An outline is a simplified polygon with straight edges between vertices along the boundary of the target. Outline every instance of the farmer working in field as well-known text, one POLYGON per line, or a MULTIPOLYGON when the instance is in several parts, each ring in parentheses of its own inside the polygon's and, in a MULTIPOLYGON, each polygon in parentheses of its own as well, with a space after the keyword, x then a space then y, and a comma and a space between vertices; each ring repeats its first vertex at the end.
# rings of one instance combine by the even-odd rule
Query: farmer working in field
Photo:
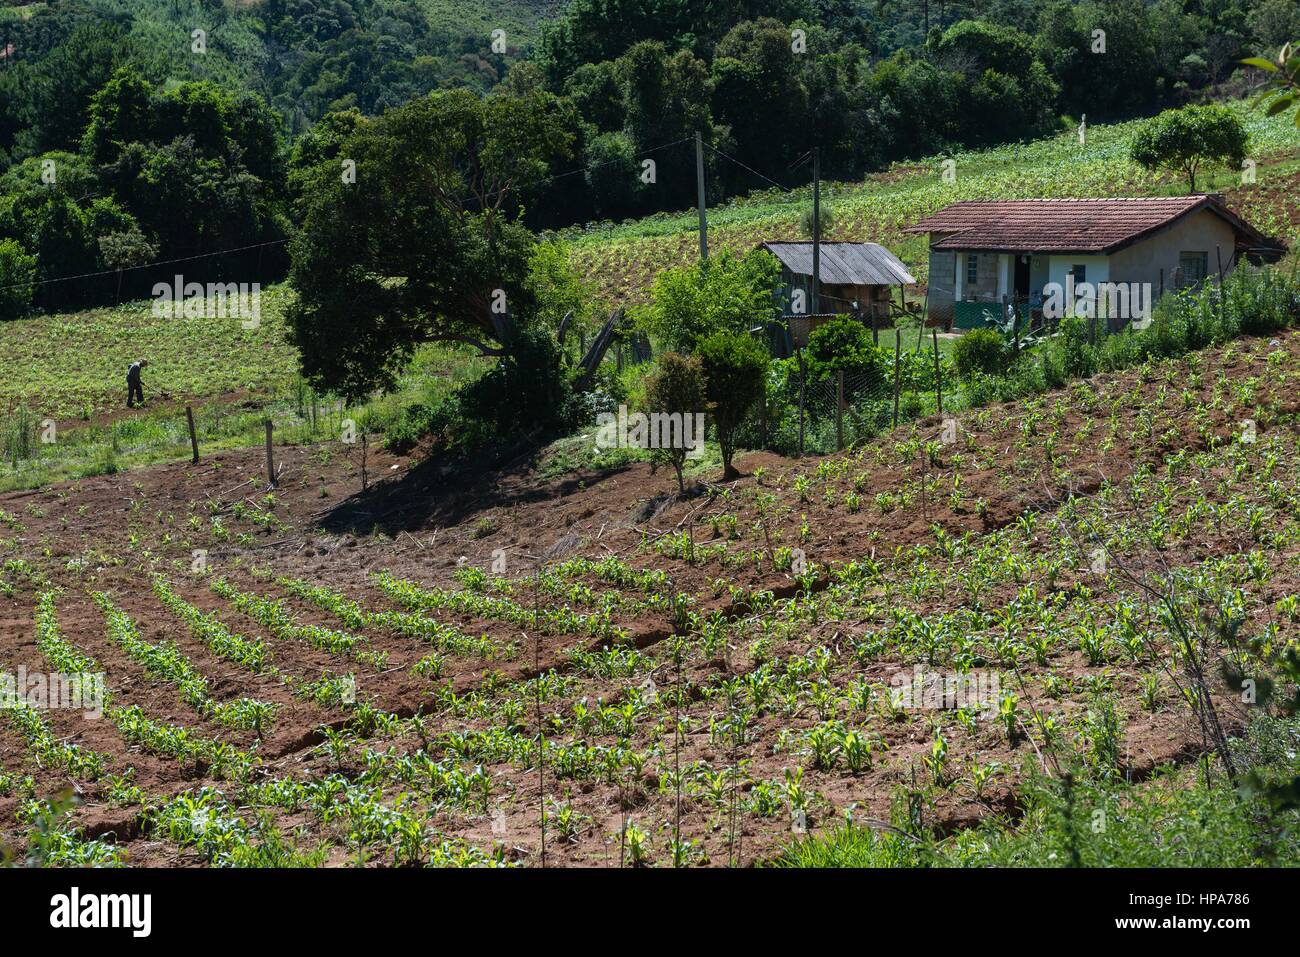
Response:
POLYGON ((141 359, 129 366, 127 374, 128 396, 127 405, 130 409, 133 405, 133 400, 137 400, 143 406, 143 395, 141 379, 141 372, 148 364, 148 359, 141 359))

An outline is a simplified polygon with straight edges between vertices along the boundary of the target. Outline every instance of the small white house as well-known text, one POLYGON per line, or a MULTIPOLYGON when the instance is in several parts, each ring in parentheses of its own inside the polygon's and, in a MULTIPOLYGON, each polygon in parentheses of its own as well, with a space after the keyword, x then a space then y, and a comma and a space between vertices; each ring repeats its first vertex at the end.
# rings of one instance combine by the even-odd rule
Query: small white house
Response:
POLYGON ((909 232, 930 233, 928 320, 965 329, 980 326, 989 314, 997 315, 1002 303, 1013 304, 1025 320, 1035 320, 1058 306, 1063 296, 1072 307, 1076 289, 1085 311, 1121 326, 1129 317, 1126 306, 1114 308, 1120 296, 1145 294, 1148 304, 1170 290, 1198 284, 1208 277, 1229 273, 1244 256, 1256 261, 1277 259, 1287 247, 1259 233, 1212 194, 1179 197, 970 201, 956 203, 910 227, 909 232))

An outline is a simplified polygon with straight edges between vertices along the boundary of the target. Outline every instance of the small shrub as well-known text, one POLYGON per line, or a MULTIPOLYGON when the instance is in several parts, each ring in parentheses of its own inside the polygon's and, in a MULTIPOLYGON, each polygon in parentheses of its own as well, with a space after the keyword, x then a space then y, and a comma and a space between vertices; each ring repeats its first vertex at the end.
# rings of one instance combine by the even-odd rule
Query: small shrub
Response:
POLYGON ((958 375, 969 382, 977 375, 989 376, 1002 374, 1008 365, 1007 343, 1002 334, 994 328, 979 328, 968 331, 954 344, 953 357, 958 375))
MULTIPOLYGON (((658 370, 646 379, 645 394, 649 413, 680 413, 683 417, 705 411, 708 402, 704 369, 700 359, 669 352, 660 357, 658 370)), ((675 471, 680 492, 685 492, 683 472, 688 448, 656 449, 655 456, 668 461, 675 471)))
POLYGON ((749 335, 721 332, 709 337, 700 343, 696 353, 704 369, 707 395, 711 406, 724 468, 724 478, 733 478, 738 474, 732 465, 736 433, 747 412, 762 395, 768 360, 767 350, 749 335))
POLYGON ((860 321, 845 316, 834 318, 813 330, 809 338, 807 350, 810 374, 818 378, 829 377, 841 371, 856 378, 866 376, 865 389, 869 394, 885 388, 888 374, 892 374, 893 357, 873 343, 869 330, 860 321))
POLYGON ((549 433, 575 425, 580 417, 581 406, 561 368, 559 347, 544 329, 522 329, 517 331, 508 353, 486 374, 460 391, 461 415, 481 427, 489 434, 503 436, 540 430, 549 433))
POLYGON ((394 453, 403 454, 411 450, 424 436, 440 432, 449 425, 450 415, 446 403, 432 407, 423 403, 413 403, 402 408, 392 421, 383 426, 385 437, 385 446, 394 453))

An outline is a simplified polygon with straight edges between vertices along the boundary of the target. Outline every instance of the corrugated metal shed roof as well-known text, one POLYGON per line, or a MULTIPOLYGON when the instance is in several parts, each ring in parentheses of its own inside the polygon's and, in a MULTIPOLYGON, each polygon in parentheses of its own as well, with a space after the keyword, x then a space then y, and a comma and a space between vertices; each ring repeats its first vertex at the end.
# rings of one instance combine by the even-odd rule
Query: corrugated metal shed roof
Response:
POLYGON ((1129 245, 1195 211, 1206 208, 1225 219, 1250 243, 1265 245, 1268 241, 1211 195, 1172 197, 1083 199, 1038 199, 958 202, 915 224, 906 231, 948 234, 932 238, 931 249, 976 251, 1110 253, 1129 245))
MULTIPOLYGON (((916 283, 915 279, 906 269, 900 260, 884 247, 873 243, 821 242, 820 247, 820 279, 823 284, 842 285, 895 285, 916 283)), ((812 242, 769 242, 760 246, 772 253, 792 274, 812 276, 812 242)))

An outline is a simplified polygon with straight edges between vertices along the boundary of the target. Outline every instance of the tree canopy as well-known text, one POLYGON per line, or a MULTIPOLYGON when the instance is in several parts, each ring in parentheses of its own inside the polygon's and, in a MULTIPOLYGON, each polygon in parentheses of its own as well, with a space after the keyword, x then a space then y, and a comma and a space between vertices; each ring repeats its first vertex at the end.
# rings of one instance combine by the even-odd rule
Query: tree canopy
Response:
POLYGON ((1179 110, 1166 112, 1148 121, 1136 134, 1131 146, 1131 155, 1134 161, 1149 169, 1165 168, 1180 171, 1187 177, 1190 194, 1196 192, 1196 175, 1205 164, 1216 162, 1239 168, 1246 154, 1248 135, 1240 120, 1227 108, 1220 106, 1192 106, 1179 110))
POLYGON ((669 269, 659 274, 653 286, 651 303, 637 312, 638 322, 668 347, 689 352, 706 336, 719 331, 743 332, 775 315, 777 304, 773 294, 780 264, 767 251, 756 250, 741 258, 725 251, 711 258, 707 263, 669 269))
POLYGON ((514 321, 530 315, 535 305, 529 262, 535 239, 519 221, 513 195, 521 184, 543 177, 552 164, 569 158, 571 138, 556 104, 542 95, 478 97, 464 90, 431 94, 370 120, 360 121, 329 158, 322 158, 310 173, 303 228, 293 243, 291 277, 299 296, 290 318, 306 378, 319 388, 354 398, 391 386, 419 343, 435 341, 469 343, 488 354, 500 354, 509 342, 514 321))

